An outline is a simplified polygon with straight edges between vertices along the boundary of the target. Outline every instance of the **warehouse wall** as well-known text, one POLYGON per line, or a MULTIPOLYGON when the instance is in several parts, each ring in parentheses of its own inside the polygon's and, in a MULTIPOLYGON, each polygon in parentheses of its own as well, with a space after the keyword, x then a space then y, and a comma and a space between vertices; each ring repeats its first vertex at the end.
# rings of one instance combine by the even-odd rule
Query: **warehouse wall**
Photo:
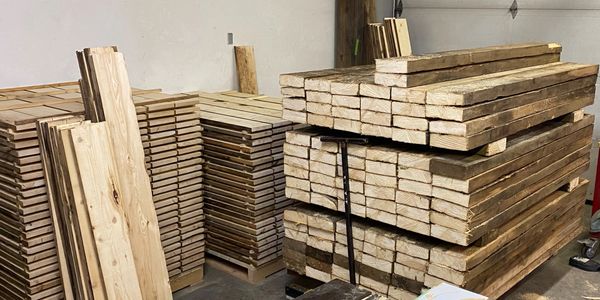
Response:
MULTIPOLYGON (((519 11, 514 20, 508 11, 513 0, 491 0, 487 1, 467 0, 404 0, 404 15, 407 19, 414 53, 422 53, 462 48, 532 41, 555 41, 561 43, 563 47, 562 60, 575 62, 600 64, 600 39, 597 38, 600 31, 600 2, 591 0, 573 0, 569 1, 557 0, 517 0, 519 11)), ((600 122, 596 122, 594 141, 592 168, 586 177, 593 179, 598 149, 597 144, 600 137, 600 122)), ((596 114, 600 111, 600 90, 594 105, 585 110, 589 113, 596 114)))
POLYGON ((132 85, 146 88, 161 87, 168 91, 186 91, 201 89, 211 91, 237 88, 237 83, 232 46, 227 44, 227 32, 234 33, 234 44, 251 44, 255 46, 259 87, 262 93, 278 95, 278 73, 332 67, 334 60, 334 13, 335 1, 309 0, 300 1, 262 0, 245 1, 189 0, 171 1, 88 1, 60 0, 16 1, 0 0, 4 10, 0 22, 0 52, 2 68, 0 75, 0 87, 7 87, 78 79, 78 72, 74 51, 85 47, 116 44, 125 55, 132 85))

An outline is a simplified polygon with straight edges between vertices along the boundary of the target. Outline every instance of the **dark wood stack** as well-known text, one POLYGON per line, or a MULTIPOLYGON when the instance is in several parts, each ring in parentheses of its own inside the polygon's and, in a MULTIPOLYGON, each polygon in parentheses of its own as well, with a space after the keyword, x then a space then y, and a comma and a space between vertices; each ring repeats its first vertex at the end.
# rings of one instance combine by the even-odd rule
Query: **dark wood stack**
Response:
POLYGON ((270 268, 275 264, 283 268, 281 261, 281 253, 283 233, 283 210, 292 202, 285 197, 285 180, 283 172, 283 144, 285 140, 285 132, 292 129, 292 122, 281 119, 281 99, 233 92, 218 94, 200 93, 200 103, 201 119, 204 129, 203 135, 205 148, 205 193, 207 225, 207 248, 209 253, 249 270, 248 274, 270 268))
MULTIPOLYGON (((353 223, 356 272, 359 286, 392 299, 415 299, 424 288, 430 288, 442 282, 448 282, 495 299, 499 297, 582 232, 584 228, 581 218, 584 206, 584 197, 588 183, 584 181, 570 191, 557 191, 506 224, 499 231, 499 235, 485 245, 460 246, 416 235, 360 218, 355 218, 353 223)), ((284 240, 284 258, 288 269, 325 282, 337 278, 349 281, 345 223, 343 216, 324 211, 313 206, 301 206, 286 210, 284 220, 286 236, 284 240)))
MULTIPOLYGON (((77 82, 60 83, 0 90, 0 133, 1 137, 0 158, 1 181, 0 230, 0 298, 13 299, 62 299, 63 293, 53 227, 40 155, 36 123, 37 119, 67 115, 83 116, 84 110, 77 82)), ((203 247, 201 229, 202 210, 197 210, 202 198, 201 186, 195 183, 179 190, 180 195, 172 199, 177 205, 176 214, 180 245, 179 252, 181 273, 171 272, 172 289, 176 290, 201 281, 203 273, 201 265, 204 259, 200 251, 203 247)), ((202 170, 202 161, 197 159, 202 150, 197 113, 190 112, 197 101, 193 103, 184 101, 174 109, 179 130, 175 143, 179 152, 188 152, 188 163, 195 162, 194 166, 186 166, 190 172, 177 177, 185 185, 202 179, 201 174, 191 169, 202 170), (194 114, 197 121, 190 122, 194 114)), ((132 89, 136 102, 140 100, 159 102, 175 101, 190 96, 159 94, 157 90, 132 89)), ((155 151, 162 141, 154 144, 150 143, 148 122, 140 105, 138 111, 140 130, 147 151, 155 151)), ((162 223, 161 233, 175 235, 166 227, 174 225, 162 223)), ((177 169, 185 164, 165 165, 165 168, 177 169)), ((155 169, 149 169, 150 175, 157 174, 155 169)), ((157 188, 153 187, 154 194, 158 194, 157 188)), ((157 211, 167 206, 157 206, 157 211)))
POLYGON ((146 166, 150 177, 157 216, 161 233, 161 239, 173 288, 177 290, 188 281, 200 282, 203 276, 205 241, 202 165, 203 159, 202 128, 200 124, 197 97, 183 94, 170 95, 158 92, 141 94, 134 97, 146 159, 146 166))

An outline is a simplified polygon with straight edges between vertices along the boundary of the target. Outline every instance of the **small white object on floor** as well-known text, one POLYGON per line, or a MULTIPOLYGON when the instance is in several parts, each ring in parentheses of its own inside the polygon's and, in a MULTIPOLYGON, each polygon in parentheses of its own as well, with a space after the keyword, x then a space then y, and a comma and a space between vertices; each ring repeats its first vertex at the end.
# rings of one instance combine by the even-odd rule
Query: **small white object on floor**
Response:
POLYGON ((468 291, 456 286, 445 283, 443 283, 432 288, 424 294, 418 297, 417 300, 468 300, 486 300, 489 298, 484 296, 468 291))

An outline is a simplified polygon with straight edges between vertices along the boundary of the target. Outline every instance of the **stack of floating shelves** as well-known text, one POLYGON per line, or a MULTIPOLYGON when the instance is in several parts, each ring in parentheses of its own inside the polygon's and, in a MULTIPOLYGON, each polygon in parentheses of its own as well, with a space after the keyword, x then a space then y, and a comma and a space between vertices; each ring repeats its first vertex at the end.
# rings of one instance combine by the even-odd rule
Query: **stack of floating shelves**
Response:
POLYGON ((285 140, 285 132, 293 128, 292 122, 281 119, 281 99, 234 92, 215 94, 199 92, 201 119, 204 129, 203 135, 205 148, 205 190, 207 238, 207 249, 208 253, 246 269, 248 281, 256 282, 284 267, 281 259, 283 231, 283 210, 292 203, 285 196, 285 180, 283 172, 283 144, 285 140))
MULTIPOLYGON (((78 84, 74 82, 60 83, 0 90, 0 133, 1 137, 0 160, 1 179, 0 217, 0 298, 11 299, 60 299, 64 298, 51 214, 46 191, 46 186, 41 161, 36 125, 37 119, 68 115, 83 115, 84 111, 78 84)), ((149 175, 157 175, 161 171, 152 168, 152 153, 159 153, 159 145, 174 144, 179 152, 199 152, 190 155, 189 166, 173 164, 165 167, 180 170, 177 183, 185 184, 202 180, 201 173, 191 171, 202 169, 202 161, 197 159, 192 163, 192 156, 199 157, 202 148, 199 134, 183 134, 187 131, 200 130, 197 112, 191 113, 197 102, 183 101, 190 96, 160 94, 155 90, 145 90, 133 89, 142 137, 144 141, 149 175), (146 107, 160 102, 177 103, 176 123, 180 130, 175 142, 153 140, 149 135, 159 131, 155 125, 161 122, 150 124, 147 112, 153 110, 146 107), (193 166, 188 174, 182 170, 193 166), (196 120, 191 122, 193 114, 196 120)), ((157 211, 171 215, 176 211, 178 238, 173 231, 173 223, 163 222, 160 227, 164 243, 169 243, 168 238, 177 239, 178 250, 164 252, 170 255, 174 252, 179 254, 170 257, 170 272, 173 291, 201 281, 203 260, 202 208, 201 184, 189 184, 189 192, 183 192, 171 199, 177 207, 155 200, 157 211)), ((153 184, 153 194, 160 195, 160 185, 153 184)), ((159 215, 159 220, 170 219, 159 215)), ((159 182, 158 175, 152 183, 159 182)))
POLYGON ((287 211, 284 219, 286 234, 284 256, 289 269, 325 281, 334 278, 348 278, 344 222, 338 214, 344 210, 341 171, 341 155, 337 145, 320 141, 321 136, 370 136, 368 145, 349 145, 351 207, 356 219, 355 247, 359 284, 393 299, 412 299, 425 287, 431 287, 443 281, 452 283, 496 299, 582 231, 581 216, 587 182, 579 178, 588 167, 594 118, 581 110, 594 101, 597 66, 559 62, 560 45, 553 44, 524 44, 453 51, 436 54, 378 60, 376 65, 281 75, 285 119, 316 126, 287 133, 285 149, 286 196, 311 205, 287 211))

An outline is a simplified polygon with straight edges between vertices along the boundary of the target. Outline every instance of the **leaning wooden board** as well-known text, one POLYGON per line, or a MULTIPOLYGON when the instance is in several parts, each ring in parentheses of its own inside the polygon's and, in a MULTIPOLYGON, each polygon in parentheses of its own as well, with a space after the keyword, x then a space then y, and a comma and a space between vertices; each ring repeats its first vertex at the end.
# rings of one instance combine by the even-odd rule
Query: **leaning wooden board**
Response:
MULTIPOLYGON (((13 299, 28 299, 32 297, 62 298, 62 288, 52 225, 38 145, 38 137, 35 129, 37 120, 41 118, 70 115, 83 115, 83 110, 79 88, 74 82, 53 84, 0 90, 4 98, 0 102, 0 177, 4 178, 0 186, 2 193, 0 209, 0 219, 1 227, 0 264, 10 267, 1 271, 4 276, 0 276, 0 295, 13 299)), ((199 253, 197 244, 203 241, 197 240, 188 245, 190 255, 188 266, 197 262, 199 253)), ((184 216, 181 224, 196 227, 201 218, 192 213, 184 216)), ((197 203, 202 193, 198 193, 199 187, 190 189, 188 204, 197 203)), ((185 275, 202 278, 195 273, 200 268, 196 267, 191 271, 170 277, 174 282, 185 275)), ((159 90, 146 90, 132 89, 135 98, 143 94, 154 93, 159 90)), ((146 126, 143 119, 139 122, 143 140, 146 126)), ((195 161, 196 168, 201 166, 201 162, 195 161)), ((168 94, 162 94, 162 98, 169 98, 168 94)), ((187 240, 194 241, 193 234, 187 240)), ((193 131, 198 132, 197 125, 193 131)))
POLYGON ((194 94, 200 97, 199 104, 205 148, 204 178, 207 221, 207 248, 210 253, 248 269, 259 268, 281 258, 283 231, 282 212, 292 202, 284 196, 285 180, 283 173, 283 146, 286 131, 293 128, 291 122, 281 119, 281 99, 234 92, 227 92, 216 94, 199 92, 194 94))
POLYGON ((561 46, 554 44, 534 43, 452 51, 444 53, 379 60, 375 70, 369 66, 286 74, 280 76, 281 91, 284 96, 283 105, 283 118, 291 121, 356 133, 368 136, 383 137, 400 142, 424 145, 453 150, 466 151, 480 148, 491 155, 490 147, 505 143, 507 137, 536 125, 579 110, 593 103, 598 66, 560 62, 561 46))
MULTIPOLYGON (((357 217, 353 224, 357 284, 361 287, 392 299, 412 299, 418 296, 424 288, 430 288, 442 282, 451 283, 495 299, 499 297, 551 256, 567 243, 583 231, 581 219, 587 182, 583 182, 570 192, 556 191, 503 227, 500 234, 486 245, 457 246, 416 235, 357 217)), ((301 206, 286 210, 284 221, 285 226, 284 257, 287 267, 296 272, 325 282, 337 278, 348 281, 348 260, 347 255, 345 221, 342 215, 324 211, 313 206, 301 206)))

